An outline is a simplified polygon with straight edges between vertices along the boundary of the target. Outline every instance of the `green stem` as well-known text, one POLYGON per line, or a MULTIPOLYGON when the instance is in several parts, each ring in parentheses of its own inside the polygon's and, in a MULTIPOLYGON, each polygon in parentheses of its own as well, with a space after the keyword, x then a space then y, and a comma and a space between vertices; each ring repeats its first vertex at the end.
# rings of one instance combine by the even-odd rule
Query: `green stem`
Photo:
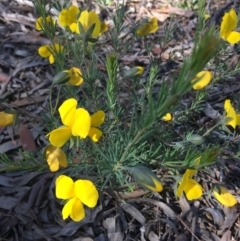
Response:
POLYGON ((121 165, 125 159, 129 151, 134 144, 138 141, 141 136, 145 131, 145 128, 141 129, 137 132, 137 133, 133 140, 130 142, 128 144, 125 149, 125 150, 117 164, 118 166, 122 166, 121 165))

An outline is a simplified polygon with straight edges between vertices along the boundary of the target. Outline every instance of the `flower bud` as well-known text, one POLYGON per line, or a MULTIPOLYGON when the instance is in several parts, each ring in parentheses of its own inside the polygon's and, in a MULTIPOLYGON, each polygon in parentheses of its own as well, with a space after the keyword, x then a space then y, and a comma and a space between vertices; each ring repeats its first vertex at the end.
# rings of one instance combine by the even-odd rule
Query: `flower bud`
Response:
POLYGON ((146 167, 142 165, 136 165, 136 166, 129 168, 126 169, 130 170, 133 177, 138 184, 144 188, 151 191, 157 192, 161 192, 163 189, 163 187, 161 183, 158 179, 158 178, 151 170, 146 167))
POLYGON ((204 138, 202 136, 195 134, 193 135, 191 135, 188 139, 187 141, 189 141, 193 144, 195 145, 199 145, 203 143, 204 142, 204 138))
POLYGON ((70 79, 70 75, 67 71, 63 71, 54 76, 53 80, 53 84, 62 84, 67 83, 70 79))
POLYGON ((143 71, 144 73, 144 68, 140 66, 137 66, 132 68, 128 70, 127 70, 124 76, 125 78, 129 78, 138 76, 142 75, 143 71))

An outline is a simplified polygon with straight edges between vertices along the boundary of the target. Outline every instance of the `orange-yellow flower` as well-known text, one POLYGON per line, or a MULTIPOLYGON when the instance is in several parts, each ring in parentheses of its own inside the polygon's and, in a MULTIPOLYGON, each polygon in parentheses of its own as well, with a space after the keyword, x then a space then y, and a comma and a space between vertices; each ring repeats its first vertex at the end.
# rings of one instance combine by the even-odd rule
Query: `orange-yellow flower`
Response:
MULTIPOLYGON (((42 17, 39 17, 36 21, 36 22, 35 26, 36 30, 40 31, 44 30, 44 22, 42 17)), ((49 24, 55 25, 55 21, 51 16, 47 16, 46 19, 46 23, 49 24)))
POLYGON ((209 84, 212 78, 212 73, 209 71, 202 71, 197 74, 195 79, 193 80, 192 81, 193 85, 193 89, 198 90, 202 89, 203 88, 209 84), (197 82, 196 82, 197 78, 199 78, 197 82), (196 83, 194 83, 195 81, 196 83))
POLYGON ((53 44, 55 45, 45 45, 41 46, 38 50, 39 55, 44 58, 48 58, 50 63, 53 64, 55 61, 55 57, 56 53, 61 53, 63 50, 63 46, 58 44, 53 44))
POLYGON ((62 150, 61 148, 50 145, 46 148, 45 154, 46 152, 46 156, 47 162, 51 171, 53 172, 58 171, 60 166, 63 167, 67 167, 67 159, 65 154, 62 150))
POLYGON ((222 20, 220 28, 220 37, 222 38, 231 44, 235 44, 239 42, 240 40, 240 33, 236 31, 234 31, 237 27, 238 19, 237 15, 234 9, 229 10, 231 11, 225 13, 222 20))
POLYGON ((0 127, 4 127, 12 125, 14 121, 15 117, 15 115, 14 114, 10 114, 5 112, 0 112, 0 127))
POLYGON ((226 112, 226 117, 224 118, 228 118, 228 119, 225 124, 228 125, 230 125, 235 129, 237 125, 240 125, 240 114, 236 114, 236 112, 231 104, 230 100, 228 99, 226 99, 224 104, 224 108, 226 112))
POLYGON ((213 193, 215 197, 221 204, 225 206, 230 207, 235 206, 233 205, 237 204, 237 199, 230 193, 224 188, 222 187, 220 187, 220 192, 219 192, 216 190, 213 191, 213 193))
POLYGON ((59 147, 63 146, 68 140, 72 136, 77 136, 81 138, 86 138, 88 135, 96 143, 102 135, 102 131, 98 128, 103 122, 105 118, 105 113, 101 110, 90 116, 89 112, 83 108, 77 108, 77 100, 71 98, 65 101, 64 101, 62 105, 58 108, 60 115, 61 119, 64 125, 52 131, 48 134, 50 143, 54 146, 59 147))
POLYGON ((63 9, 60 13, 58 17, 59 24, 63 27, 69 27, 72 32, 76 32, 77 26, 77 18, 80 12, 79 8, 73 5, 67 9, 63 9))
POLYGON ((152 18, 146 23, 141 26, 136 30, 136 34, 141 37, 156 32, 158 29, 158 22, 157 18, 154 17, 152 18))
POLYGON ((95 207, 97 203, 99 196, 98 192, 96 188, 92 182, 88 180, 84 180, 80 179, 74 182, 73 181, 70 177, 64 175, 60 175, 56 180, 55 184, 56 186, 56 196, 57 198, 67 200, 66 204, 64 206, 62 211, 62 215, 64 220, 68 218, 70 216, 73 220, 77 222, 82 220, 85 216, 85 212, 83 204, 91 208, 95 207))
POLYGON ((176 193, 177 197, 181 197, 184 191, 188 200, 191 200, 198 199, 202 196, 203 192, 203 188, 202 187, 196 180, 192 179, 192 176, 196 174, 196 170, 187 169, 184 174, 181 180, 176 193))

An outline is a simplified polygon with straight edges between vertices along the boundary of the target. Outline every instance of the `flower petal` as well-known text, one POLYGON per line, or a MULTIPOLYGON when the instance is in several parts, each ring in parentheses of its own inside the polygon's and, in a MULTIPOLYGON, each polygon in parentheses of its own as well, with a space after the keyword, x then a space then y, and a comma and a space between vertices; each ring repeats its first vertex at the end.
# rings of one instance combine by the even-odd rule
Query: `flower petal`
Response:
POLYGON ((215 197, 221 204, 225 206, 230 207, 235 206, 233 205, 237 204, 237 199, 230 193, 224 188, 222 187, 220 187, 220 193, 219 193, 215 190, 214 189, 213 193, 215 197))
POLYGON ((49 49, 49 45, 44 45, 40 47, 39 46, 38 52, 41 57, 46 58, 50 56, 51 54, 50 50, 49 49))
POLYGON ((196 81, 196 79, 195 79, 191 82, 196 82, 196 83, 194 83, 192 87, 194 88, 192 89, 198 90, 203 88, 208 85, 211 79, 212 79, 212 75, 210 71, 202 71, 200 72, 195 76, 200 79, 197 82, 196 81))
POLYGON ((233 45, 234 44, 238 43, 240 40, 240 33, 235 31, 234 31, 230 32, 230 33, 227 37, 226 39, 229 43, 233 45))
POLYGON ((71 127, 74 121, 74 117, 77 105, 77 103, 76 99, 72 98, 70 98, 63 102, 63 103, 59 108, 58 110, 60 114, 61 118, 62 121, 64 125, 71 127))
POLYGON ((80 221, 85 217, 85 213, 84 208, 82 203, 79 199, 75 198, 71 198, 64 206, 62 211, 62 215, 64 220, 68 218, 70 216, 75 222, 79 222, 80 221))
POLYGON ((198 199, 202 196, 203 192, 203 188, 202 187, 197 181, 193 179, 189 179, 186 184, 184 188, 184 192, 185 192, 187 199, 191 201, 191 200, 198 199))
POLYGON ((61 127, 59 127, 59 128, 52 131, 48 134, 49 136, 49 140, 52 145, 56 147, 60 147, 64 145, 71 136, 71 129, 69 127, 63 126, 61 127))
POLYGON ((55 182, 56 190, 56 197, 60 199, 64 199, 65 200, 70 198, 75 197, 74 187, 74 183, 72 179, 69 177, 64 175, 60 175, 56 180, 55 182))
POLYGON ((0 127, 3 127, 8 126, 13 124, 15 116, 14 114, 4 113, 6 112, 0 112, 0 127))
POLYGON ((63 27, 67 27, 69 23, 68 16, 68 9, 62 9, 62 10, 59 15, 58 17, 59 25, 63 27))
POLYGON ((93 127, 90 127, 90 129, 88 135, 94 142, 98 142, 100 138, 102 135, 102 131, 97 128, 93 127))
POLYGON ((100 126, 104 121, 105 117, 105 113, 101 110, 99 111, 98 111, 91 116, 91 126, 96 127, 100 126))
POLYGON ((75 193, 76 197, 80 199, 84 204, 91 208, 96 206, 99 195, 97 190, 95 186, 91 181, 87 180, 77 180, 74 185, 75 187, 75 193))
POLYGON ((236 128, 237 120, 237 116, 235 111, 231 104, 230 100, 229 99, 225 100, 224 107, 224 108, 226 112, 226 118, 230 118, 230 120, 226 121, 225 124, 227 125, 231 125, 234 129, 236 128))
POLYGON ((66 167, 67 167, 67 159, 65 153, 60 148, 50 145, 46 148, 46 154, 47 162, 49 166, 51 171, 54 172, 58 170, 59 168, 59 166, 66 167))
POLYGON ((74 114, 73 121, 74 121, 72 125, 72 135, 74 136, 78 136, 82 138, 86 138, 89 132, 91 123, 91 118, 89 114, 86 110, 82 108, 78 108, 75 112, 74 114))

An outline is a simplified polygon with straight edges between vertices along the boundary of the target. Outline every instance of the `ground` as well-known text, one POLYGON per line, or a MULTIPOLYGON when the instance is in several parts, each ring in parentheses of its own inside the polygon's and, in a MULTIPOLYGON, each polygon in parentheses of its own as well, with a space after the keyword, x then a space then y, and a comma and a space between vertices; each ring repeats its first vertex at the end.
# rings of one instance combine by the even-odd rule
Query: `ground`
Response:
MULTIPOLYGON (((240 240, 239 223, 239 205, 229 208, 223 207, 206 194, 200 201, 188 202, 184 196, 177 201, 172 192, 167 189, 162 193, 153 194, 140 188, 128 193, 126 187, 119 187, 119 193, 114 192, 110 187, 101 192, 98 204, 94 209, 86 209, 86 218, 80 222, 74 222, 69 220, 63 221, 61 214, 61 202, 55 198, 54 191, 56 174, 49 171, 46 161, 38 152, 47 142, 43 128, 39 123, 32 120, 46 111, 50 86, 55 70, 49 63, 38 55, 37 50, 40 45, 48 44, 49 40, 35 30, 35 22, 38 17, 32 1, 22 0, 9 1, 1 0, 0 8, 0 111, 4 111, 8 107, 21 111, 20 122, 15 128, 9 127, 0 129, 0 236, 1 240, 67 240, 71 241, 136 240, 172 240, 176 241, 201 240, 225 241, 240 240), (32 164, 22 162, 23 156, 27 159, 34 157, 39 162, 32 164)), ((161 74, 167 76, 173 72, 177 72, 182 66, 183 56, 189 55, 192 49, 197 18, 195 7, 197 1, 128 1, 128 10, 126 14, 126 22, 130 24, 143 18, 154 16, 160 21, 161 27, 158 33, 161 37, 164 28, 172 18, 177 27, 171 42, 164 46, 164 51, 161 74), (168 62, 170 53, 174 53, 175 59, 168 62)), ((206 119, 211 121, 214 115, 218 115, 219 106, 225 98, 239 95, 239 84, 240 74, 236 73, 230 78, 222 78, 214 87, 208 90, 206 101, 208 105, 204 114, 196 112, 195 118, 196 122, 206 124, 206 119)), ((231 186, 231 192, 240 201, 240 161, 234 150, 240 146, 236 142, 234 147, 230 148, 228 153, 222 153, 221 157, 222 165, 212 167, 209 174, 218 182, 224 181, 231 186)), ((79 6, 84 6, 95 10, 111 24, 113 11, 116 7, 114 1, 99 2, 87 1, 71 1, 79 6)), ((236 1, 207 1, 206 12, 211 15, 209 25, 219 23, 224 11, 233 6, 237 7, 236 1)), ((137 41, 128 55, 122 56, 120 61, 130 66, 137 62, 147 68, 149 61, 149 56, 141 49, 145 47, 141 41, 137 41), (135 52, 142 53, 136 60, 135 52)), ((239 57, 238 53, 232 52, 227 60, 230 67, 236 65, 239 57)), ((204 172, 200 175, 204 188, 208 188, 209 176, 204 172)), ((152 56, 159 57, 162 50, 158 44, 152 50, 152 56)), ((123 88, 122 98, 128 98, 127 83, 123 88)), ((217 132, 212 136, 221 141, 221 133, 217 132)), ((157 174, 169 174, 166 169, 160 169, 157 174)), ((187 105, 191 97, 187 96, 182 103, 187 105)), ((178 126, 176 132, 181 133, 185 126, 178 126)), ((165 184, 173 185, 172 181, 166 177, 165 184)), ((100 63, 99 68, 106 72, 105 67, 100 63)), ((104 48, 99 54, 104 55, 104 48)))

